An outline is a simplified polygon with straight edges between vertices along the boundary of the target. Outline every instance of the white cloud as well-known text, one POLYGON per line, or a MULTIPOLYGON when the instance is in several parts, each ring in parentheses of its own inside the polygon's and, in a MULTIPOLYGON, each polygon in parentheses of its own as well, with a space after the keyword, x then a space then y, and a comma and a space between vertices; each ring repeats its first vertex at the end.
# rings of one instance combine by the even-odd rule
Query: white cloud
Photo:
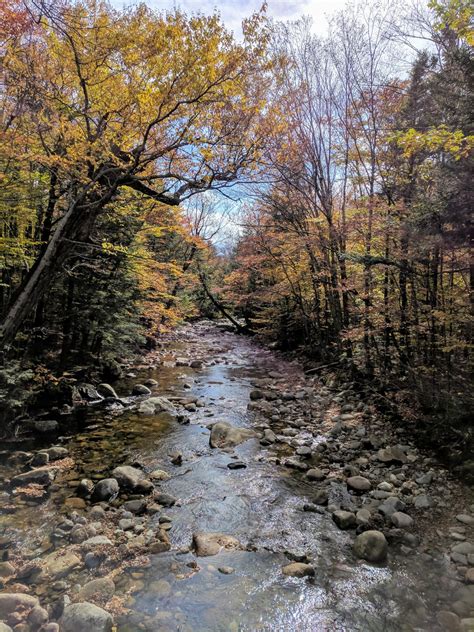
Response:
MULTIPOLYGON (((146 0, 146 4, 155 9, 170 9, 177 7, 189 12, 197 12, 210 13, 217 9, 221 14, 224 21, 234 32, 239 33, 242 19, 261 8, 263 0, 177 0, 146 0)), ((275 19, 284 20, 295 20, 304 15, 312 16, 314 23, 314 30, 318 33, 324 33, 327 28, 327 16, 343 8, 348 0, 296 0, 292 2, 284 0, 268 0, 268 14, 275 19)), ((116 7, 120 7, 135 3, 124 0, 111 0, 116 7)))

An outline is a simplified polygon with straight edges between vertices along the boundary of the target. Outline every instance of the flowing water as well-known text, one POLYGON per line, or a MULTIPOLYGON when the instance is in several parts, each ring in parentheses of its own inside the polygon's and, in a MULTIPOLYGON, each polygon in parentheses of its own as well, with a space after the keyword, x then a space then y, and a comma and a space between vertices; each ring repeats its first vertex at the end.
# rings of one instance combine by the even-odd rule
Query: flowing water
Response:
MULTIPOLYGON (((189 415, 192 423, 184 426, 166 414, 145 417, 131 410, 119 415, 89 409, 62 443, 75 461, 75 467, 59 477, 47 500, 37 505, 23 504, 0 517, 0 534, 37 556, 64 509, 64 499, 72 495, 80 478, 104 479, 117 465, 139 461, 147 472, 161 467, 172 475, 160 488, 180 500, 165 512, 171 519, 171 551, 150 556, 150 564, 142 569, 125 569, 117 582, 117 594, 127 594, 125 605, 131 610, 117 617, 119 632, 139 630, 191 630, 196 632, 257 631, 374 631, 435 630, 431 617, 443 599, 449 599, 447 572, 442 560, 438 562, 417 553, 400 557, 392 553, 386 566, 374 566, 355 559, 351 552, 352 534, 338 530, 327 512, 303 512, 303 504, 310 501, 313 486, 297 471, 278 465, 272 457, 280 455, 285 447, 264 447, 254 438, 235 448, 234 454, 209 447, 209 423, 223 419, 237 426, 251 427, 258 421, 247 408, 253 380, 273 372, 295 375, 301 369, 278 358, 247 339, 209 327, 184 330, 179 340, 170 342, 159 367, 139 370, 136 378, 117 384, 119 395, 129 393, 131 385, 151 377, 159 381, 157 394, 169 397, 198 397, 202 405, 189 415), (233 535, 245 545, 246 551, 224 551, 213 557, 197 558, 189 549, 193 532, 221 532, 233 535), (304 554, 315 564, 315 577, 300 579, 282 576, 281 567, 304 554), (172 359, 190 350, 208 362, 201 370, 175 366, 172 359), (247 464, 246 469, 231 470, 226 466, 236 456, 247 464), (183 455, 182 466, 172 465, 170 455, 178 451, 183 455), (218 572, 220 567, 233 567, 231 575, 218 572)), ((81 584, 92 578, 90 571, 77 571, 72 582, 81 584)), ((22 450, 42 447, 38 442, 20 445, 22 450)), ((50 600, 50 587, 36 588, 50 600)), ((3 466, 3 476, 11 475, 7 466, 3 466)))

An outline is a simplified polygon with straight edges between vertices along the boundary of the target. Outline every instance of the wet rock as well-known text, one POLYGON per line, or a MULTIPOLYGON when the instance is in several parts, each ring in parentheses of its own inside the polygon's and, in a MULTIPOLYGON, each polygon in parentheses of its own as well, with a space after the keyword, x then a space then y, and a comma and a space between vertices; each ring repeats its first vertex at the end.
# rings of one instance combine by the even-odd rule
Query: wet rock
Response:
POLYGON ((39 468, 14 476, 11 480, 11 484, 13 487, 24 486, 31 484, 37 484, 43 486, 49 486, 54 480, 57 470, 51 469, 45 469, 39 468))
POLYGON ((93 401, 100 400, 101 397, 96 389, 92 384, 85 383, 81 383, 75 386, 75 399, 80 399, 88 401, 93 401))
POLYGON ((133 396, 136 396, 151 395, 151 390, 146 386, 142 384, 137 384, 133 386, 132 393, 133 396))
POLYGON ((36 597, 23 593, 0 593, 0 619, 5 619, 13 612, 20 609, 29 610, 40 604, 36 597))
POLYGON ((358 492, 365 492, 370 490, 372 486, 371 482, 367 478, 360 476, 352 476, 347 479, 347 487, 352 490, 358 492))
POLYGON ((318 489, 320 490, 316 490, 312 496, 312 500, 314 504, 319 505, 327 505, 329 499, 327 490, 323 489, 318 489))
POLYGON ((66 507, 76 509, 83 509, 86 507, 86 503, 84 499, 82 498, 74 497, 70 497, 65 499, 64 503, 66 507))
POLYGON ((80 589, 77 595, 77 600, 81 601, 105 603, 111 599, 115 592, 115 585, 111 578, 106 577, 90 580, 80 589))
POLYGON ((337 510, 332 514, 332 518, 335 523, 340 529, 344 530, 356 527, 356 519, 355 515, 351 512, 346 511, 342 510, 337 510))
POLYGON ((68 456, 70 452, 66 448, 59 446, 53 446, 49 448, 42 451, 48 454, 50 462, 53 462, 57 460, 62 459, 68 456))
POLYGON ((113 624, 112 616, 101 608, 92 604, 87 602, 72 604, 66 607, 60 621, 61 632, 111 632, 113 624))
POLYGON ((394 447, 389 447, 380 449, 377 453, 377 459, 383 463, 387 464, 398 463, 403 464, 407 462, 407 457, 405 453, 402 449, 397 446, 392 446, 394 447))
POLYGON ((234 574, 235 570, 233 567, 227 566, 220 566, 222 567, 218 567, 218 571, 223 574, 226 575, 234 574))
POLYGON ((84 561, 86 568, 91 569, 97 568, 105 559, 105 555, 100 553, 92 552, 92 551, 85 554, 84 561))
POLYGON ((228 469, 233 470, 241 469, 245 469, 247 466, 244 462, 240 461, 233 461, 227 464, 228 469))
POLYGON ((324 479, 325 475, 321 469, 317 468, 312 468, 307 471, 306 474, 307 479, 311 481, 320 481, 324 479))
POLYGON ((135 494, 148 494, 152 493, 155 488, 153 483, 150 481, 146 479, 140 479, 136 484, 133 490, 135 494))
POLYGON ((94 488, 91 500, 93 502, 108 501, 114 499, 118 495, 119 491, 119 484, 116 478, 107 478, 99 481, 94 488))
POLYGON ((49 433, 56 432, 59 428, 59 423, 55 420, 35 420, 33 423, 33 427, 36 432, 41 433, 49 433))
POLYGON ((391 521, 394 526, 398 528, 405 529, 409 528, 413 525, 414 521, 410 516, 405 513, 396 511, 391 516, 391 521))
POLYGON ((125 466, 120 466, 115 468, 112 473, 113 478, 117 481, 121 489, 122 488, 132 490, 135 488, 139 481, 144 478, 143 472, 140 470, 131 466, 125 466))
POLYGON ((152 378, 149 378, 143 382, 145 386, 150 387, 154 387, 158 386, 158 381, 152 378))
POLYGON ((388 543, 383 533, 375 530, 369 530, 358 535, 353 545, 353 551, 356 556, 367 561, 375 563, 383 562, 386 560, 388 551, 388 543))
POLYGON ((41 576, 47 575, 56 580, 65 577, 71 573, 71 571, 80 566, 81 566, 81 560, 71 550, 65 549, 59 549, 47 555, 43 560, 43 569, 41 576))
POLYGON ((118 395, 114 389, 110 384, 106 383, 102 383, 97 386, 97 391, 101 396, 105 398, 109 398, 118 399, 118 395))
POLYGON ((94 484, 92 480, 88 479, 82 479, 79 484, 76 490, 77 497, 85 498, 92 494, 94 490, 94 484))
POLYGON ((48 464, 49 462, 49 455, 45 452, 39 452, 34 455, 34 456, 31 462, 31 465, 35 467, 40 467, 48 464))
POLYGON ((211 448, 223 448, 234 447, 250 439, 258 436, 256 432, 250 429, 236 427, 226 422, 218 422, 212 425, 209 443, 211 448))
POLYGON ((474 544, 472 544, 468 542, 462 542, 452 546, 451 549, 452 553, 456 553, 464 555, 474 554, 474 544))
POLYGON ((264 394, 263 391, 257 389, 253 389, 255 390, 250 391, 249 396, 252 401, 254 401, 259 400, 264 398, 264 394))
POLYGON ((277 437, 275 433, 270 429, 269 430, 268 428, 264 430, 264 435, 262 441, 264 441, 268 443, 268 444, 272 444, 276 442, 277 441, 277 437))
POLYGON ((282 568, 282 573, 287 576, 302 578, 302 577, 313 576, 315 575, 315 571, 314 567, 309 564, 297 562, 294 562, 287 565, 282 568))
POLYGON ((92 507, 89 514, 91 519, 94 520, 102 520, 106 517, 106 513, 104 509, 104 508, 99 505, 98 506, 92 507))
POLYGON ((173 506, 176 502, 177 499, 169 494, 160 492, 155 495, 155 501, 159 504, 165 507, 169 507, 173 506))
POLYGON ((166 412, 175 416, 176 410, 169 400, 163 397, 150 397, 144 401, 139 404, 138 408, 138 412, 143 414, 150 415, 158 414, 162 412, 166 412))
POLYGON ((469 526, 474 526, 474 516, 473 516, 466 514, 458 514, 456 517, 457 520, 462 523, 469 526))
POLYGON ((236 538, 232 536, 220 533, 197 533, 193 535, 193 545, 197 556, 202 557, 217 555, 222 549, 229 550, 242 550, 242 546, 236 538))
POLYGON ((168 480, 171 478, 170 474, 165 471, 160 469, 155 469, 157 470, 154 470, 150 473, 147 475, 153 480, 168 480))
POLYGON ((312 449, 307 446, 301 446, 296 449, 296 454, 302 458, 311 458, 312 454, 312 449))

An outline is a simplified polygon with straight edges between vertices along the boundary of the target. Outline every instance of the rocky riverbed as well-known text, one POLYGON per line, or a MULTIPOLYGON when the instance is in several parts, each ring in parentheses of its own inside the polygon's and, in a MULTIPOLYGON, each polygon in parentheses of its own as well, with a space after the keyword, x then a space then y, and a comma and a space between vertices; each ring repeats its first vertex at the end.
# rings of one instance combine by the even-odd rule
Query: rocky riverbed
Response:
POLYGON ((58 416, 37 421, 34 437, 20 437, 3 447, 0 465, 0 632, 40 632, 223 631, 467 631, 474 630, 474 498, 471 490, 454 479, 430 454, 423 454, 407 437, 397 433, 352 386, 306 376, 300 365, 210 323, 205 322, 183 327, 115 384, 81 384, 80 389, 88 405, 58 416))

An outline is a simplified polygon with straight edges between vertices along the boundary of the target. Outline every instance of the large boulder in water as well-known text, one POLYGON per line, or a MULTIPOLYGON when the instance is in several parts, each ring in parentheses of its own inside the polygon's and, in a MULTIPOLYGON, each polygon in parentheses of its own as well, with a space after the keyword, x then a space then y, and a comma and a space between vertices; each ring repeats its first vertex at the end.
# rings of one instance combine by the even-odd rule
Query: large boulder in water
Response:
POLYGON ((259 437, 258 433, 250 429, 236 427, 227 422, 218 422, 212 425, 209 443, 211 448, 227 448, 234 447, 252 438, 259 437))
POLYGON ((150 397, 139 404, 138 410, 140 413, 149 415, 158 414, 164 412, 174 415, 176 414, 176 410, 169 400, 164 397, 150 397))
POLYGON ((353 551, 356 556, 369 562, 378 563, 384 562, 387 558, 388 546, 387 540, 382 532, 374 530, 369 530, 358 535, 353 545, 353 551))
POLYGON ((193 535, 193 543, 196 555, 200 557, 212 556, 218 554, 222 549, 229 550, 243 550, 241 543, 234 537, 226 534, 218 533, 197 533, 193 535))
POLYGON ((111 632, 113 625, 113 621, 111 615, 103 609, 88 602, 82 602, 69 605, 65 609, 60 621, 60 628, 62 632, 111 632))

